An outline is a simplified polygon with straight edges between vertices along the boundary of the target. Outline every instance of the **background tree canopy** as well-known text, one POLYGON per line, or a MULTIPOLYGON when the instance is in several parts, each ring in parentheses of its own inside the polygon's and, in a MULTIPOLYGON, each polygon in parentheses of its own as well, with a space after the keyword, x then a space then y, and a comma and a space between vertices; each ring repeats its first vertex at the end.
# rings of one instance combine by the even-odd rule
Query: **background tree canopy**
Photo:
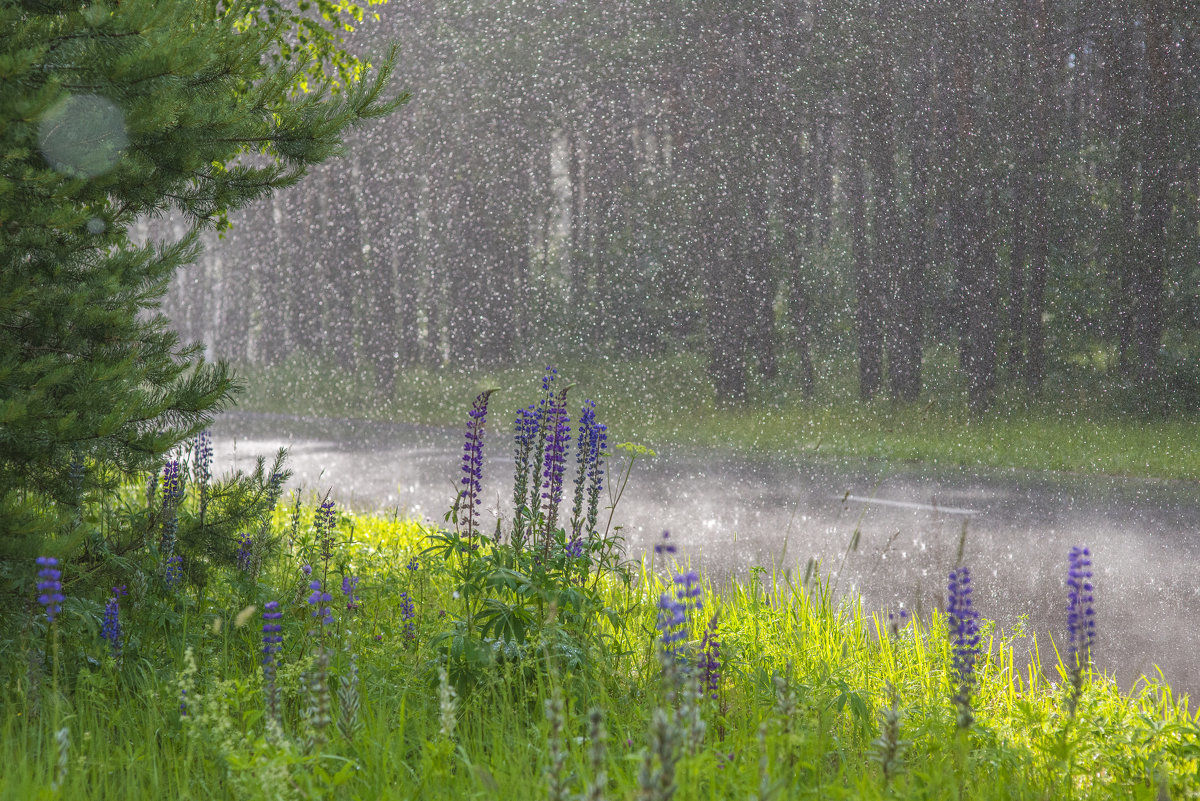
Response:
POLYGON ((1200 22, 1182 0, 1016 0, 931 3, 908 0, 754 0, 744 3, 644 0, 635 3, 457 2, 431 4, 394 1, 380 27, 401 42, 403 77, 420 90, 409 113, 354 139, 350 163, 250 209, 227 243, 170 296, 170 313, 180 330, 239 362, 269 365, 318 357, 375 370, 384 386, 403 364, 507 362, 535 347, 553 353, 580 349, 611 354, 703 352, 718 395, 740 398, 783 366, 789 377, 820 391, 822 362, 856 363, 860 395, 913 399, 922 389, 923 356, 934 343, 956 350, 972 406, 985 409, 1002 382, 1039 390, 1048 372, 1082 361, 1141 398, 1195 398, 1200 310, 1198 242, 1200 22))
MULTIPOLYGON (((198 233, 220 225, 226 214, 298 181, 311 166, 338 154, 347 128, 393 110, 404 98, 382 98, 394 55, 368 80, 357 81, 365 65, 340 49, 339 28, 361 8, 324 2, 312 7, 326 19, 289 12, 279 3, 126 0, 120 3, 6 2, 0 4, 0 575, 0 587, 16 588, 48 534, 56 534, 56 554, 86 544, 90 553, 113 545, 74 513, 88 493, 108 491, 124 476, 156 465, 163 454, 203 427, 231 398, 235 385, 225 364, 206 362, 195 347, 182 346, 157 309, 172 276, 198 254, 198 233), (172 214, 175 235, 166 241, 135 241, 129 234, 137 220, 172 214)), ((203 533, 211 539, 231 532, 215 529, 203 533)))

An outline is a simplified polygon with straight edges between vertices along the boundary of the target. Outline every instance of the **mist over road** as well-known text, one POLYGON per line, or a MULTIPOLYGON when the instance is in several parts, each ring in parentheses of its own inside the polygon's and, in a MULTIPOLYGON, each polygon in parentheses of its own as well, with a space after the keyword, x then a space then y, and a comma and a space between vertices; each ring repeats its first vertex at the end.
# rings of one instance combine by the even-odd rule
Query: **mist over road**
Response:
MULTIPOLYGON (((1176 691, 1200 698, 1200 489, 1195 483, 1071 475, 884 465, 757 456, 656 445, 658 457, 638 460, 615 518, 635 559, 667 528, 684 556, 716 582, 749 576, 752 567, 778 565, 800 580, 810 557, 817 559, 839 595, 860 593, 867 613, 895 604, 924 615, 944 601, 946 579, 963 540, 963 561, 975 574, 975 605, 1009 634, 1025 615, 1027 632, 1037 633, 1043 658, 1054 659, 1046 634, 1061 640, 1065 626, 1065 577, 1067 552, 1075 544, 1091 547, 1096 589, 1097 665, 1127 689, 1158 666, 1176 691), (853 553, 847 549, 857 528, 860 542, 853 553)), ((369 421, 233 412, 221 416, 213 427, 217 471, 251 465, 254 458, 287 446, 293 485, 320 493, 332 487, 334 500, 358 510, 393 509, 439 521, 457 492, 462 441, 458 430, 369 421)), ((485 439, 484 527, 511 513, 512 460, 510 434, 489 428, 485 439)), ((1030 638, 1016 638, 1017 653, 1028 653, 1030 638)))

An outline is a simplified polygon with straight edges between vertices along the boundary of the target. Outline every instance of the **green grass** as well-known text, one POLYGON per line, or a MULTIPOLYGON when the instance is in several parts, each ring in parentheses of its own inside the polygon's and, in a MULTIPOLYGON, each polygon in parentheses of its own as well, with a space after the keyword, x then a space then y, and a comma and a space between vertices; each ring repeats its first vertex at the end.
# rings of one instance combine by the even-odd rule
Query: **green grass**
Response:
MULTIPOLYGON (((602 607, 587 614, 551 603, 532 616, 525 641, 499 660, 455 649, 453 620, 465 611, 459 581, 467 555, 424 556, 415 572, 405 565, 430 544, 427 531, 411 521, 343 516, 331 568, 361 576, 362 609, 352 614, 339 605, 326 635, 334 690, 350 677, 351 652, 358 670, 357 705, 333 695, 332 717, 356 708, 358 728, 329 726, 313 745, 308 708, 314 649, 302 561, 313 560, 315 544, 306 511, 296 546, 273 556, 255 578, 213 576, 205 590, 159 605, 137 588, 127 602, 127 653, 119 666, 77 621, 70 599, 55 631, 30 628, 21 653, 10 655, 0 726, 0 799, 514 799, 551 798, 551 780, 578 794, 604 771, 601 799, 659 798, 640 789, 643 766, 660 767, 659 752, 679 757, 672 775, 675 799, 1200 799, 1200 720, 1165 686, 1149 683, 1126 695, 1102 676, 1087 675, 1076 716, 1068 715, 1061 666, 1020 666, 1023 655, 1039 653, 1035 642, 985 627, 986 659, 981 663, 970 729, 957 727, 943 618, 912 621, 896 634, 852 603, 836 603, 823 584, 755 571, 750 582, 704 590, 704 613, 693 622, 685 649, 695 650, 706 620, 717 613, 725 665, 717 699, 699 699, 703 736, 685 746, 688 699, 673 695, 657 654, 656 607, 665 565, 644 565, 626 577, 611 569, 590 576, 602 607), (265 726, 257 611, 267 599, 278 599, 285 614, 280 686, 284 713, 282 731, 265 726), (880 724, 895 699, 900 751, 884 779, 880 724), (452 709, 441 709, 438 665, 448 647, 457 697, 452 709), (602 712, 607 746, 598 756, 589 744, 589 711, 602 712), (415 601, 417 639, 405 638, 401 592, 415 601), (181 717, 179 687, 190 650, 196 669, 181 717), (545 700, 564 700, 561 734, 548 723, 545 700), (656 709, 665 710, 667 746, 657 745, 651 728, 656 709), (37 689, 30 689, 31 656, 49 653, 37 689), (55 653, 88 652, 92 662, 58 666, 55 653), (61 751, 54 733, 67 729, 70 747, 61 751), (452 737, 443 732, 447 714, 454 720, 452 737)), ((509 557, 486 546, 470 558, 509 557)), ((274 522, 279 533, 291 529, 283 509, 274 522)), ((485 593, 512 602, 500 582, 485 593)), ((554 597, 567 600, 578 585, 559 586, 554 597)))
MULTIPOLYGON (((1152 419, 1123 412, 1118 394, 1100 374, 1087 366, 1067 366, 1051 374, 1041 398, 1031 399, 1015 388, 1002 391, 991 414, 975 418, 967 412, 952 352, 934 350, 926 360, 926 392, 916 404, 905 406, 882 399, 865 405, 855 399, 854 365, 831 357, 820 362, 818 398, 806 401, 796 387, 794 365, 785 361, 779 378, 756 390, 747 406, 718 404, 699 358, 687 355, 662 359, 573 361, 559 363, 561 374, 577 384, 573 397, 595 399, 617 440, 634 440, 658 447, 669 444, 846 459, 1003 469, 1042 470, 1200 481, 1200 421, 1191 415, 1152 419)), ((494 386, 502 389, 493 399, 494 414, 509 420, 518 407, 535 399, 543 365, 535 364, 469 371, 412 369, 402 374, 394 397, 382 397, 373 387, 369 371, 346 371, 334 366, 295 361, 273 369, 247 372, 253 389, 240 400, 242 409, 324 416, 355 417, 441 425, 461 425, 472 396, 481 387, 494 386)))

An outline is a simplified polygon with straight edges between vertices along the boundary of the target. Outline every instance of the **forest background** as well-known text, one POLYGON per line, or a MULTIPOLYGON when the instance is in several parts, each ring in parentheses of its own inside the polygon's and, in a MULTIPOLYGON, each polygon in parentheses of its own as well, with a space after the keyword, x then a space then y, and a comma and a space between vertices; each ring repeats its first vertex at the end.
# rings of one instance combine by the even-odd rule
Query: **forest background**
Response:
POLYGON ((919 398, 931 345, 954 354, 956 386, 973 412, 983 412, 1002 391, 1102 394, 1114 409, 1191 416, 1200 406, 1200 160, 1200 20, 1180 0, 1012 0, 934 4, 904 0, 760 0, 737 4, 651 0, 634 3, 456 2, 432 4, 391 0, 363 39, 400 42, 399 84, 417 90, 407 112, 350 135, 347 159, 322 165, 309 180, 249 207, 195 267, 178 275, 165 308, 182 336, 251 371, 300 362, 352 366, 391 397, 399 374, 412 366, 499 365, 573 353, 626 359, 690 354, 703 360, 717 398, 742 400, 782 379, 808 396, 853 377, 859 397, 919 398))

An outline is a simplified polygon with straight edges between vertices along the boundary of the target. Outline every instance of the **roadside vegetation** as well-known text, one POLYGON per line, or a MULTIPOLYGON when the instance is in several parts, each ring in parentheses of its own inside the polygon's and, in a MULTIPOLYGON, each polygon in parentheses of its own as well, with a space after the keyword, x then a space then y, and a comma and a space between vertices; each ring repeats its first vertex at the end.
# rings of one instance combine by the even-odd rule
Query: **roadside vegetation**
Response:
POLYGON ((170 458, 151 480, 84 516, 104 522, 85 553, 58 539, 27 569, 26 608, 4 644, 0 798, 327 799, 501 799, 1080 798, 1200 799, 1200 718, 1169 687, 1150 681, 1129 695, 1091 668, 1095 637, 1090 556, 1082 546, 1064 555, 1063 629, 1057 665, 1038 662, 1036 642, 997 631, 971 600, 971 565, 954 568, 943 609, 914 620, 902 607, 867 615, 854 598, 835 598, 814 564, 802 578, 761 569, 719 591, 694 571, 666 532, 642 564, 626 562, 612 523, 619 497, 645 448, 610 442, 593 403, 570 401, 565 382, 547 370, 539 400, 516 414, 513 511, 494 531, 479 528, 484 447, 510 447, 485 390, 470 407, 457 497, 441 525, 340 511, 333 498, 282 494, 280 467, 235 481, 215 482, 205 437, 170 458), (260 518, 224 545, 228 559, 188 547, 226 502, 223 488, 256 484, 266 493, 260 518), (113 589, 96 593, 101 575, 113 589))
MULTIPOLYGON (((1093 362, 1064 365, 1052 372, 1041 395, 1035 400, 1018 388, 1001 397, 988 415, 971 415, 953 351, 939 348, 927 356, 928 377, 925 393, 916 404, 893 403, 885 398, 862 404, 853 381, 850 366, 832 358, 817 361, 827 392, 806 400, 788 361, 782 363, 780 377, 755 392, 747 404, 720 404, 699 356, 682 354, 653 359, 575 359, 562 363, 584 395, 595 398, 620 436, 656 445, 742 450, 834 459, 863 459, 945 466, 1053 471, 1200 481, 1200 420, 1183 410, 1156 417, 1137 410, 1137 399, 1114 385, 1093 362)), ((369 370, 349 370, 317 360, 296 360, 268 369, 245 366, 251 389, 240 399, 240 409, 318 416, 349 417, 446 426, 457 424, 456 399, 487 385, 501 388, 492 401, 497 411, 511 416, 541 365, 527 364, 472 370, 412 368, 401 374, 395 395, 380 393, 369 370)))

